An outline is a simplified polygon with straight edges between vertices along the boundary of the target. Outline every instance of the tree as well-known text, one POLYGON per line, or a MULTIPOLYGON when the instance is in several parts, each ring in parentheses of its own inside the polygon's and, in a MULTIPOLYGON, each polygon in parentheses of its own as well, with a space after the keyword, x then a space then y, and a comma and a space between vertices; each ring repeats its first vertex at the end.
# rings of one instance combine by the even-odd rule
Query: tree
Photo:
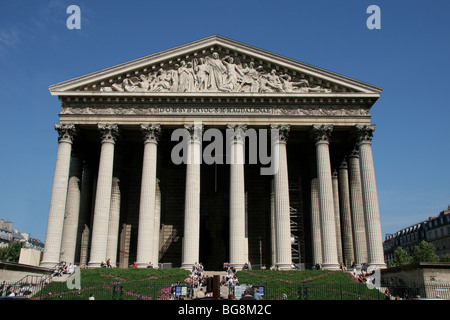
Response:
POLYGON ((397 247, 394 252, 395 258, 395 260, 391 263, 390 267, 395 267, 408 264, 411 263, 411 258, 407 252, 401 247, 397 247))
POLYGON ((18 241, 14 241, 10 243, 9 243, 8 247, 0 249, 0 261, 17 262, 19 261, 20 252, 22 247, 23 247, 23 243, 18 241))
POLYGON ((412 254, 412 262, 414 263, 427 262, 439 262, 439 258, 440 257, 435 254, 435 247, 431 244, 423 240, 423 241, 418 244, 419 245, 414 246, 412 254))

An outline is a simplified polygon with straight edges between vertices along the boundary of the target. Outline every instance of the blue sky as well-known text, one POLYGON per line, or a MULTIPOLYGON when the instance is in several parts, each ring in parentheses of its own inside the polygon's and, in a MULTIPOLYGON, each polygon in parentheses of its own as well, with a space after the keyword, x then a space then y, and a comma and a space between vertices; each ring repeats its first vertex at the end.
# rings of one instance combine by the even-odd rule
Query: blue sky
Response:
POLYGON ((0 113, 2 122, 0 126, 0 218, 13 221, 13 226, 44 242, 57 148, 57 135, 52 126, 59 121, 60 102, 47 91, 50 85, 208 36, 217 34, 384 88, 381 97, 372 109, 372 121, 376 126, 373 147, 383 235, 436 215, 450 204, 450 108, 447 95, 450 83, 449 53, 450 49, 450 1, 375 0, 327 1, 248 0, 210 1, 97 1, 0 0, 0 113), (367 7, 373 4, 381 8, 381 30, 370 30, 366 27, 367 7), (81 8, 81 30, 68 30, 66 8, 73 3, 81 8))

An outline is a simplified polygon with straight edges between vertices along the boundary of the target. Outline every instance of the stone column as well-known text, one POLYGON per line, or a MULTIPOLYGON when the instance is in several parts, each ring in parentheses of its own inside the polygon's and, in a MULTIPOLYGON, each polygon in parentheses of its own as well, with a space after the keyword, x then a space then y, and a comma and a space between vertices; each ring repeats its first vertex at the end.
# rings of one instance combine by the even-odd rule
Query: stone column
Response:
POLYGON ((64 261, 68 264, 75 264, 75 254, 77 239, 79 218, 81 191, 82 169, 82 161, 77 153, 72 153, 72 157, 70 169, 65 215, 61 248, 61 261, 64 261))
POLYGON ((145 268, 149 262, 152 262, 154 245, 155 219, 156 197, 156 180, 157 158, 157 146, 161 128, 160 125, 150 125, 141 125, 141 129, 144 134, 144 154, 142 172, 141 189, 138 234, 137 253, 137 264, 138 268, 145 268))
POLYGON ((42 261, 40 266, 51 268, 60 262, 60 253, 66 203, 71 154, 73 139, 76 132, 75 124, 55 124, 55 128, 58 132, 58 150, 51 196, 48 220, 45 244, 45 248, 42 261))
POLYGON ((364 209, 363 205, 361 181, 358 150, 354 149, 350 154, 348 158, 349 164, 349 177, 351 202, 351 208, 353 232, 355 262, 358 267, 367 262, 367 252, 366 237, 364 217, 364 209))
POLYGON ((96 191, 92 233, 89 267, 99 267, 103 261, 105 264, 107 259, 106 254, 108 235, 109 220, 111 201, 112 179, 113 174, 114 154, 115 143, 118 135, 118 126, 114 124, 99 124, 98 128, 101 134, 102 141, 96 191))
POLYGON ((232 140, 226 142, 231 144, 230 183, 230 219, 229 234, 230 256, 230 264, 238 270, 241 270, 246 262, 245 259, 246 250, 245 229, 246 222, 245 215, 245 190, 244 167, 244 146, 245 132, 247 129, 246 125, 228 125, 227 128, 235 131, 235 135, 231 136, 232 140))
POLYGON ((317 162, 317 172, 319 191, 319 199, 321 223, 322 245, 322 254, 323 258, 322 267, 325 269, 339 269, 337 254, 336 237, 336 232, 332 183, 331 169, 329 149, 329 140, 332 129, 332 125, 323 125, 319 126, 313 125, 313 132, 315 137, 317 162))
POLYGON ((373 158, 371 143, 373 132, 376 126, 372 125, 368 126, 357 126, 356 128, 358 140, 360 159, 362 189, 364 204, 365 220, 367 236, 368 266, 375 268, 387 268, 384 259, 383 244, 380 219, 379 206, 377 191, 373 158))
POLYGON ((121 172, 121 156, 116 154, 114 164, 111 192, 110 217, 109 216, 108 234, 106 256, 107 259, 110 259, 111 266, 117 266, 117 253, 119 238, 120 217, 121 201, 121 190, 120 186, 121 172))
POLYGON ((291 269, 292 259, 291 237, 290 222, 290 211, 289 188, 286 145, 290 128, 290 125, 271 125, 271 131, 278 130, 278 141, 276 143, 274 151, 275 151, 274 157, 277 157, 278 165, 278 169, 274 175, 275 207, 276 241, 277 249, 276 259, 276 266, 282 270, 291 269))
POLYGON ((153 247, 153 255, 152 260, 153 268, 159 268, 159 261, 160 239, 160 228, 161 206, 161 191, 159 185, 159 180, 157 177, 156 186, 155 211, 155 224, 154 228, 153 247))
POLYGON ((86 265, 88 257, 88 250, 91 224, 90 223, 91 217, 93 180, 92 173, 92 169, 88 161, 84 161, 83 174, 81 192, 80 209, 79 230, 77 246, 77 252, 79 252, 79 261, 81 265, 86 265))
POLYGON ((276 232, 275 211, 275 199, 274 182, 272 178, 271 185, 271 213, 270 217, 271 225, 271 233, 270 231, 271 237, 271 266, 275 266, 276 264, 276 253, 277 249, 276 242, 276 232))
POLYGON ((316 264, 322 265, 323 260, 322 257, 322 239, 321 232, 320 209, 319 196, 318 185, 318 181, 317 176, 311 179, 310 191, 311 193, 311 237, 312 243, 313 265, 318 265, 316 264))
POLYGON ((337 252, 339 265, 343 262, 342 248, 341 231, 340 214, 339 193, 338 178, 338 174, 337 170, 334 170, 332 175, 333 193, 334 206, 335 216, 336 238, 337 252))
POLYGON ((344 159, 339 168, 338 174, 338 178, 340 201, 340 210, 342 225, 341 223, 342 237, 343 257, 343 261, 347 267, 350 267, 355 258, 354 255, 353 236, 352 231, 352 223, 351 214, 350 197, 348 171, 347 163, 344 159))
POLYGON ((202 126, 196 124, 194 125, 185 125, 185 129, 189 131, 190 135, 190 140, 187 147, 186 185, 185 198, 184 237, 183 235, 182 256, 182 261, 181 268, 191 270, 193 265, 199 260, 200 222, 200 176, 202 149, 201 142, 202 126))

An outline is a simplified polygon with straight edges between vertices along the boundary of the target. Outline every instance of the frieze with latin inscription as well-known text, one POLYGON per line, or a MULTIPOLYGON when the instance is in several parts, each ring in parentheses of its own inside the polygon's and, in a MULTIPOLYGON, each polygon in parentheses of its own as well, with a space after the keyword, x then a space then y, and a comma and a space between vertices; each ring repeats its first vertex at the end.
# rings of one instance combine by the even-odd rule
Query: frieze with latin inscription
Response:
POLYGON ((127 106, 117 105, 112 106, 108 105, 63 105, 60 114, 65 115, 73 114, 88 115, 189 115, 243 115, 258 116, 262 115, 281 116, 287 115, 290 116, 370 116, 369 107, 354 105, 346 106, 336 105, 314 106, 275 106, 271 107, 245 106, 160 106, 134 105, 127 106))

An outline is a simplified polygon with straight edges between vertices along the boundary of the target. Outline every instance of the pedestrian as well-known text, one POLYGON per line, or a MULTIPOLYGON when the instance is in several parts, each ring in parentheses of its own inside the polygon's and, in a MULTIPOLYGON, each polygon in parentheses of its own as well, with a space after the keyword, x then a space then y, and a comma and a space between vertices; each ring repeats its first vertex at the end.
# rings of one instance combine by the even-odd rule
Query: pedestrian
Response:
POLYGON ((205 296, 204 291, 203 293, 203 288, 199 288, 201 289, 198 291, 196 295, 196 299, 204 298, 205 296))
POLYGON ((259 288, 254 288, 254 292, 253 296, 255 299, 256 300, 260 300, 261 298, 261 294, 259 292, 259 288))

